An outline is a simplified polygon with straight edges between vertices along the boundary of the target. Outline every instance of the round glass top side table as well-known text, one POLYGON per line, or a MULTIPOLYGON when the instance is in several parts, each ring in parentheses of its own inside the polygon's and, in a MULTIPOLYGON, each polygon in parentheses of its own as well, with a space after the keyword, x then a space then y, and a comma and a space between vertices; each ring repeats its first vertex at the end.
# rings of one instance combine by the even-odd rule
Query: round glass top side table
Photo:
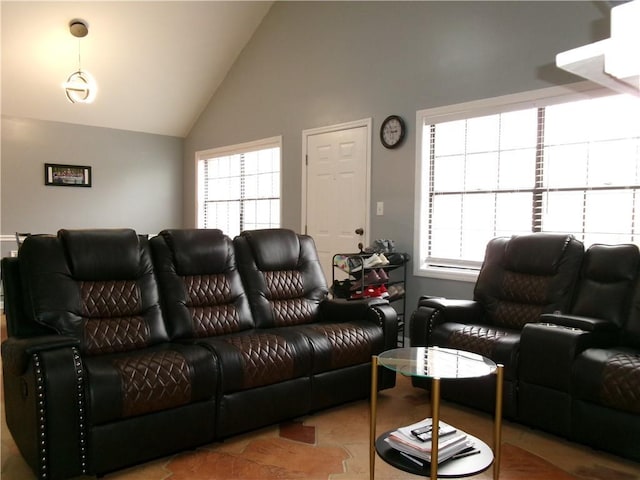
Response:
MULTIPOLYGON (((501 443, 502 409, 503 366, 483 356, 465 351, 436 347, 413 347, 389 350, 372 357, 372 366, 370 416, 370 480, 374 479, 376 449, 383 460, 399 468, 417 475, 428 476, 433 480, 437 480, 439 474, 444 477, 461 477, 475 474, 485 470, 493 463, 493 479, 498 480, 499 474, 501 443), (388 446, 384 440, 391 432, 386 432, 376 439, 378 365, 406 376, 417 376, 431 379, 431 416, 433 426, 439 425, 440 379, 458 380, 496 375, 496 388, 493 451, 482 441, 474 437, 470 437, 475 443, 480 452, 474 459, 468 457, 453 461, 446 461, 439 465, 437 461, 429 463, 429 469, 413 464, 388 446)), ((433 427, 432 432, 432 458, 438 458, 439 428, 433 427)))

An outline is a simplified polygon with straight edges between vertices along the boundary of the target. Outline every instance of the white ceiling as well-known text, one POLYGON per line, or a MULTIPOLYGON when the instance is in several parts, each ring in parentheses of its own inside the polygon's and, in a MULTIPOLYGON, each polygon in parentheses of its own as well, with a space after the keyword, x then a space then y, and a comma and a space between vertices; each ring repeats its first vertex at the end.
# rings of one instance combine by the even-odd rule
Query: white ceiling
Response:
POLYGON ((56 2, 6 1, 1 2, 2 45, 1 74, 2 114, 6 115, 183 137, 187 134, 238 56, 266 14, 273 2, 217 1, 56 2), (71 104, 65 97, 62 84, 78 66, 78 40, 69 33, 68 23, 73 18, 85 19, 89 25, 89 34, 80 41, 82 68, 94 76, 98 85, 97 99, 91 104, 71 104))

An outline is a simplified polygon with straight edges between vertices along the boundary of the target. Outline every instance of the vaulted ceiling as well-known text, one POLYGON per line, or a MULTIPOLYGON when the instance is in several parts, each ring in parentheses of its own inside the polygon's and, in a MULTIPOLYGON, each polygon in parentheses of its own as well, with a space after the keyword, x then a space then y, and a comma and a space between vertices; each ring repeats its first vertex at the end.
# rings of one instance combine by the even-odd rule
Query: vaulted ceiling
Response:
POLYGON ((187 134, 268 11, 273 2, 219 1, 162 1, 56 2, 6 1, 1 2, 2 45, 1 74, 2 114, 6 115, 183 137, 187 134), (66 98, 61 84, 78 68, 79 47, 82 68, 94 76, 98 85, 98 95, 92 104, 72 104, 66 98), (79 17, 89 23, 89 35, 79 40, 69 33, 69 21, 79 17))

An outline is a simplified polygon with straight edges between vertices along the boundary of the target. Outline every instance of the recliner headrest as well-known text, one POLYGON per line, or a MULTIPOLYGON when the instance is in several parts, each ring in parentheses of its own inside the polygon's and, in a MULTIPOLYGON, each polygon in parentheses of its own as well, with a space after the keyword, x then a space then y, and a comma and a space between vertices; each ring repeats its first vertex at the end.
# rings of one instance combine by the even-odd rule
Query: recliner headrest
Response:
POLYGON ((178 275, 198 275, 222 273, 227 268, 229 256, 233 254, 230 240, 220 229, 168 229, 159 233, 163 238, 171 251, 174 259, 175 268, 178 275))
POLYGON ((286 229, 265 229, 259 230, 245 231, 241 233, 241 237, 245 238, 253 252, 257 267, 262 271, 275 271, 294 270, 298 267, 298 263, 300 255, 300 242, 298 236, 294 231, 286 229))
POLYGON ((517 272, 524 272, 537 275, 551 275, 555 274, 569 242, 574 238, 570 235, 562 234, 555 234, 535 233, 535 234, 512 236, 506 246, 505 256, 506 266, 509 270, 517 272))
POLYGON ((633 244, 619 244, 615 245, 593 244, 586 250, 583 265, 583 276, 592 280, 604 283, 618 282, 623 281, 633 281, 636 277, 640 253, 638 247, 633 244))
POLYGON ((139 237, 133 229, 61 230, 57 234, 64 247, 72 275, 78 280, 125 280, 136 279, 140 274, 140 252, 139 237))

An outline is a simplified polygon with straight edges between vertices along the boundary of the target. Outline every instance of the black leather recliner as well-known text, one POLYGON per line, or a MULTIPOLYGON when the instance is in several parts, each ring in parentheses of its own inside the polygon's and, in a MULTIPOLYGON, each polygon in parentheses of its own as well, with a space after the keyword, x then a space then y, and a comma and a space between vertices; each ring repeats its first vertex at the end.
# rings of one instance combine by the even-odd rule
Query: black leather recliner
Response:
MULTIPOLYGON (((453 300, 424 296, 419 299, 418 306, 411 319, 410 330, 411 346, 434 345, 465 350, 483 355, 504 366, 504 416, 511 418, 517 418, 517 378, 520 340, 523 327, 529 323, 538 321, 541 314, 567 310, 583 255, 583 245, 570 235, 550 234, 531 234, 511 237, 498 237, 488 243, 484 260, 474 290, 474 300, 453 300)), ((442 397, 492 412, 495 404, 495 376, 485 378, 451 382, 442 381, 442 397)), ((430 388, 429 380, 413 377, 412 381, 415 386, 430 388)))
MULTIPOLYGON (((483 354, 505 365, 505 397, 505 414, 517 421, 640 462, 640 251, 636 245, 591 245, 583 255, 581 244, 567 237, 566 251, 558 258, 558 236, 532 234, 524 238, 496 239, 488 244, 486 258, 476 285, 474 301, 421 298, 411 326, 411 345, 419 345, 425 337, 433 344, 450 346, 483 354), (526 319, 519 331, 486 324, 495 312, 503 312, 497 317, 526 319), (517 239, 520 254, 510 251, 511 243, 517 239), (553 304, 541 304, 540 298, 554 298, 553 304), (527 300, 528 305, 520 308, 518 298, 527 300), (487 337, 476 341, 474 334, 487 337), (529 265, 523 272, 518 266, 529 265)), ((448 391, 453 400, 490 411, 493 388, 489 391, 486 380, 460 382, 448 391)), ((415 381, 416 385, 429 387, 427 382, 415 381)))
POLYGON ((523 422, 582 443, 640 461, 640 253, 636 245, 624 244, 620 245, 593 245, 586 252, 576 296, 569 313, 542 316, 541 323, 527 325, 522 333, 520 384, 520 415, 523 422))
MULTIPOLYGON (((638 269, 640 265, 640 253, 637 246, 631 244, 611 245, 593 244, 585 253, 575 294, 570 309, 540 316, 539 323, 526 324, 522 331, 519 373, 519 421, 568 438, 574 437, 573 429, 581 429, 582 422, 575 423, 572 412, 574 392, 572 386, 575 382, 572 377, 577 373, 593 385, 603 384, 603 378, 596 373, 599 369, 592 365, 585 368, 580 366, 584 361, 576 363, 576 358, 585 350, 592 346, 618 345, 618 338, 624 339, 624 324, 629 321, 631 300, 637 285, 638 269)), ((575 384, 579 391, 585 391, 581 380, 575 384)), ((585 354, 585 359, 597 354, 594 350, 585 354)), ((588 431, 599 431, 590 425, 588 431)), ((605 364, 607 354, 600 360, 605 364)))
POLYGON ((637 287, 629 316, 617 334, 617 338, 613 345, 595 345, 585 350, 577 357, 573 369, 571 381, 571 389, 573 398, 572 407, 571 438, 582 443, 623 456, 640 462, 640 291, 637 287))
POLYGON ((11 312, 10 338, 2 344, 6 416, 8 426, 24 458, 40 478, 66 478, 88 473, 102 473, 213 440, 217 370, 214 358, 203 349, 189 345, 170 343, 160 311, 159 298, 147 242, 131 230, 78 232, 61 230, 57 236, 29 236, 20 248, 19 262, 3 262, 3 274, 21 281, 21 292, 12 281, 7 282, 11 312), (17 312, 25 317, 13 317, 17 312))
MULTIPOLYGON (((247 293, 257 328, 279 331, 292 329, 303 334, 313 352, 310 381, 311 385, 309 400, 312 411, 360 398, 367 398, 370 386, 371 356, 396 347, 397 331, 397 318, 392 307, 385 300, 371 299, 352 302, 326 298, 327 286, 312 238, 306 235, 298 235, 289 230, 268 229, 264 230, 245 231, 233 240, 240 260, 238 265, 246 284, 247 293)), ((384 389, 395 385, 395 373, 380 367, 380 387, 384 389)))

